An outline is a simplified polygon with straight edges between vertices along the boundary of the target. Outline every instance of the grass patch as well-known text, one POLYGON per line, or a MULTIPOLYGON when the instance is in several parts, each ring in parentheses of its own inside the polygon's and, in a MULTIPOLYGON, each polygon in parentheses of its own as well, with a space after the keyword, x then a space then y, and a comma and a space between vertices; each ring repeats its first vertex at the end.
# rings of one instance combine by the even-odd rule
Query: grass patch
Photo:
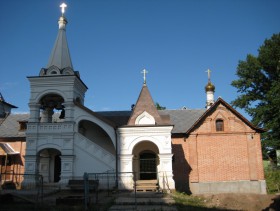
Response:
POLYGON ((184 193, 182 193, 176 192, 172 194, 174 201, 175 199, 176 205, 178 202, 178 204, 194 206, 200 207, 204 205, 203 199, 200 197, 188 195, 184 193))
POLYGON ((207 207, 206 203, 206 199, 205 199, 202 197, 194 196, 183 193, 175 192, 171 194, 175 202, 178 211, 189 210, 203 211, 206 210, 206 211, 213 210, 217 210, 219 209, 211 208, 207 207))
POLYGON ((265 172, 264 170, 266 182, 267 188, 267 190, 269 194, 273 194, 279 192, 280 192, 280 169, 277 169, 265 168, 265 172))

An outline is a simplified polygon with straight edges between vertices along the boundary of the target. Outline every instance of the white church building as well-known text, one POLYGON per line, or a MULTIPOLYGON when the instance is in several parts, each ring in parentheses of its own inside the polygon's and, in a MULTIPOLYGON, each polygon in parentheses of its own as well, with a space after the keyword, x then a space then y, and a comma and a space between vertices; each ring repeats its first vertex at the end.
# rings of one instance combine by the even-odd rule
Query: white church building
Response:
POLYGON ((214 86, 209 79, 205 88, 206 94, 207 108, 192 110, 188 109, 174 110, 157 110, 146 83, 144 70, 144 82, 140 93, 134 107, 129 111, 114 111, 96 112, 84 106, 87 87, 80 77, 80 73, 74 70, 69 51, 66 35, 67 20, 64 15, 64 7, 62 7, 62 15, 58 21, 59 28, 57 37, 46 68, 42 68, 38 76, 27 76, 30 84, 30 98, 29 102, 30 114, 26 132, 25 173, 30 174, 40 173, 44 178, 44 182, 49 183, 67 184, 69 178, 82 177, 85 172, 92 173, 115 172, 118 177, 117 184, 119 188, 132 189, 134 180, 157 180, 159 188, 167 187, 171 190, 176 189, 184 190, 189 189, 194 193, 233 192, 243 192, 266 193, 265 187, 260 140, 260 134, 263 130, 254 126, 222 99, 214 100, 214 86))
POLYGON ((38 172, 43 175, 45 182, 67 182, 68 178, 82 176, 85 172, 100 173, 108 171, 127 172, 120 182, 119 187, 132 188, 133 182, 133 172, 137 172, 136 179, 157 179, 167 182, 171 190, 175 189, 172 170, 172 160, 171 131, 173 127, 168 118, 159 114, 155 106, 145 82, 144 83, 138 100, 132 112, 94 112, 84 106, 85 94, 87 87, 81 79, 79 73, 73 69, 66 37, 66 27, 67 21, 63 13, 58 22, 59 30, 47 67, 41 69, 39 76, 27 77, 30 83, 31 93, 29 104, 30 112, 26 135, 25 174, 38 172), (147 164, 140 164, 141 160, 152 160, 147 164), (126 125, 119 122, 124 120, 129 122, 126 125), (60 111, 60 117, 53 114, 60 111), (117 117, 120 120, 114 121, 117 117))

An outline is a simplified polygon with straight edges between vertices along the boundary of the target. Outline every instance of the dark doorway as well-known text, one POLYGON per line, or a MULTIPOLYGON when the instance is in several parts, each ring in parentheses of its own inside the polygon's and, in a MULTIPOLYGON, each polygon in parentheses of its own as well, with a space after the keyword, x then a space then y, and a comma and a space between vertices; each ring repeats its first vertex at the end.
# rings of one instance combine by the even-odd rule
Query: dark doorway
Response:
POLYGON ((156 154, 150 152, 146 152, 141 154, 140 155, 140 180, 152 180, 157 179, 157 167, 156 158, 156 154))
POLYGON ((37 159, 38 159, 37 163, 37 167, 39 171, 39 172, 44 178, 44 182, 51 183, 60 181, 61 173, 61 153, 59 150, 52 148, 48 148, 44 149, 39 152, 38 153, 37 159))
POLYGON ((54 182, 58 182, 60 181, 61 169, 61 161, 60 154, 56 155, 55 154, 54 162, 55 160, 54 165, 54 182))

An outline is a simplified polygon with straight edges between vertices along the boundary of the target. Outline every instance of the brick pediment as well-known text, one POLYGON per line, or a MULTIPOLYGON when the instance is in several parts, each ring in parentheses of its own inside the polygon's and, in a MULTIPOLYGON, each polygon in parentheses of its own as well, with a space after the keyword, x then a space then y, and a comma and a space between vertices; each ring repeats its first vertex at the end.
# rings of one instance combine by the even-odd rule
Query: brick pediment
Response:
MULTIPOLYGON (((139 125, 139 121, 136 121, 142 118, 140 117, 146 118, 146 120, 150 119, 152 121, 146 121, 148 125, 152 124, 157 125, 161 125, 166 124, 166 123, 159 114, 157 108, 156 108, 153 100, 146 84, 144 84, 141 91, 135 106, 134 107, 132 113, 128 122, 128 125, 139 125), (147 114, 145 115, 143 117, 143 114, 147 114)), ((145 123, 145 120, 144 122, 141 123, 145 123)))

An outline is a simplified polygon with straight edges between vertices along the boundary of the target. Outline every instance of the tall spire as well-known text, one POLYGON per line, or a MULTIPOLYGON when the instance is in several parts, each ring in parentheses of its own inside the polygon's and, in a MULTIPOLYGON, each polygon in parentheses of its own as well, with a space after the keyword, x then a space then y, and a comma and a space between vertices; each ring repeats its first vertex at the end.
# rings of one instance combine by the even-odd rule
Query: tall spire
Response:
POLYGON ((206 103, 206 107, 207 109, 210 108, 211 105, 214 104, 214 97, 215 87, 211 82, 210 75, 211 71, 209 68, 206 72, 208 73, 208 82, 206 86, 205 87, 206 96, 207 98, 206 103))
POLYGON ((51 53, 47 67, 48 68, 52 66, 55 66, 61 70, 67 67, 69 67, 73 69, 71 58, 66 37, 66 24, 68 23, 66 18, 65 17, 64 12, 65 14, 65 8, 68 6, 64 3, 63 2, 60 6, 61 8, 61 12, 62 14, 58 21, 59 30, 58 33, 53 49, 51 53))

